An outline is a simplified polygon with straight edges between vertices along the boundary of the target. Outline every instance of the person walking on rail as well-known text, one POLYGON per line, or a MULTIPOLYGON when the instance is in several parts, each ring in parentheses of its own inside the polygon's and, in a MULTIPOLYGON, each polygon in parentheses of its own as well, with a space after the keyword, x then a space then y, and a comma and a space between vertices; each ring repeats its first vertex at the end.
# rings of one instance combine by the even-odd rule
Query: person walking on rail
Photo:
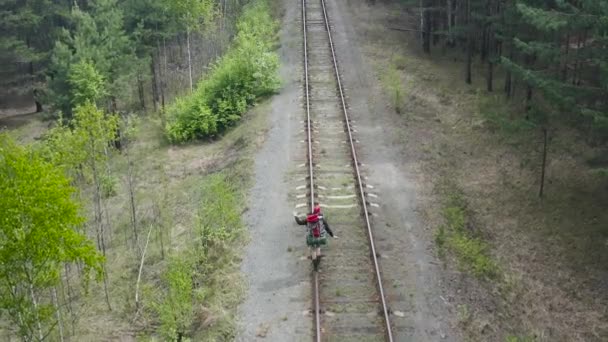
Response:
POLYGON ((321 212, 321 208, 319 204, 320 203, 315 203, 315 205, 313 209, 313 212, 306 217, 303 217, 294 212, 294 217, 298 225, 305 225, 309 222, 307 222, 307 217, 313 215, 317 215, 317 216, 319 220, 322 224, 322 230, 326 231, 332 238, 337 238, 337 236, 334 236, 333 232, 330 227, 327 221, 327 220, 321 212))
POLYGON ((294 215, 295 220, 298 225, 307 225, 307 233, 306 237, 307 245, 312 249, 311 258, 316 271, 318 267, 320 258, 322 257, 320 246, 327 244, 326 234, 329 234, 332 238, 337 238, 329 226, 326 219, 321 212, 320 204, 315 203, 313 210, 313 212, 303 217, 299 216, 296 212, 294 215))

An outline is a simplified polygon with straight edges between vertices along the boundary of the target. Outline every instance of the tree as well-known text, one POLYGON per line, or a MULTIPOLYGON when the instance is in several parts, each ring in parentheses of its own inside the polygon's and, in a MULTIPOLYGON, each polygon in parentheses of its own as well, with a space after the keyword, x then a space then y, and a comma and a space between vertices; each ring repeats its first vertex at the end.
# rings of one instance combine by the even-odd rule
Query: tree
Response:
POLYGON ((118 100, 128 101, 131 88, 134 82, 138 62, 132 42, 124 30, 124 21, 122 12, 116 0, 97 0, 91 3, 91 12, 86 12, 75 6, 69 14, 74 23, 74 28, 70 30, 64 29, 52 52, 52 61, 49 72, 49 79, 50 99, 53 103, 55 108, 61 110, 64 114, 71 116, 74 102, 73 98, 75 89, 69 79, 73 69, 73 65, 80 63, 89 63, 99 73, 106 84, 103 88, 108 90, 101 99, 110 111, 116 111, 118 100))
MULTIPOLYGON (((127 32, 137 44, 136 54, 142 60, 149 59, 150 71, 152 78, 152 93, 153 103, 156 109, 159 101, 158 97, 160 92, 160 101, 163 106, 165 102, 165 81, 162 77, 162 68, 159 68, 160 42, 163 41, 163 54, 166 59, 166 52, 164 49, 166 40, 174 37, 177 33, 180 26, 180 18, 170 11, 166 1, 150 0, 128 0, 121 3, 125 14, 125 28, 127 32)), ((140 104, 143 109, 145 105, 143 94, 143 82, 144 78, 138 73, 138 80, 140 92, 140 104)))
MULTIPOLYGON (((103 170, 107 165, 109 156, 107 150, 109 143, 116 139, 117 121, 115 116, 111 115, 106 115, 93 104, 89 100, 84 104, 76 107, 74 117, 75 134, 84 145, 77 148, 82 148, 84 160, 83 164, 92 177, 93 183, 94 223, 96 229, 97 246, 104 256, 106 255, 105 227, 103 220, 103 199, 102 184, 103 170)), ((104 266, 104 287, 108 308, 111 308, 107 286, 107 273, 104 266)))
POLYGON ((60 282, 60 276, 64 263, 79 263, 84 266, 83 273, 86 280, 89 275, 101 275, 102 256, 97 253, 90 241, 76 230, 85 220, 80 214, 81 207, 71 198, 75 190, 70 184, 70 181, 62 171, 28 148, 16 145, 6 134, 0 134, 0 210, 3 214, 0 218, 0 299, 3 308, 23 339, 27 341, 43 341, 53 328, 53 302, 44 295, 60 282))
POLYGON ((185 29, 187 34, 186 38, 187 42, 189 81, 190 91, 193 92, 192 60, 191 55, 191 32, 200 29, 204 22, 202 21, 212 21, 216 10, 214 1, 210 0, 165 0, 168 6, 168 9, 177 16, 185 29))
POLYGON ((90 62, 85 61, 81 61, 71 66, 68 78, 68 82, 71 88, 72 106, 76 107, 84 104, 87 102, 95 103, 106 95, 105 84, 103 76, 96 70, 94 65, 90 62))
POLYGON ((69 2, 62 2, 46 0, 11 1, 5 0, 0 2, 0 62, 3 66, 12 67, 11 73, 3 74, 13 76, 3 80, 4 86, 10 86, 24 92, 33 92, 37 110, 42 112, 41 91, 43 87, 44 76, 49 60, 49 53, 61 27, 65 22, 62 17, 62 13, 67 9, 69 2))

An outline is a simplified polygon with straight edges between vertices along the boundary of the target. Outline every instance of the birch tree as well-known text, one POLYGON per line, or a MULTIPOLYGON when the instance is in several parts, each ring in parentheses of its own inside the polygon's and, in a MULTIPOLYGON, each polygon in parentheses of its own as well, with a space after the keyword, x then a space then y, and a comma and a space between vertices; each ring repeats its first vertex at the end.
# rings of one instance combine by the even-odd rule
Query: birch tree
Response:
POLYGON ((84 223, 79 204, 72 197, 75 191, 65 173, 28 148, 16 145, 6 134, 0 134, 0 224, 0 302, 17 333, 25 341, 44 341, 54 329, 55 306, 49 293, 61 282, 61 272, 65 263, 78 263, 82 265, 85 281, 91 275, 101 276, 103 258, 84 235, 77 232, 77 228, 84 223))

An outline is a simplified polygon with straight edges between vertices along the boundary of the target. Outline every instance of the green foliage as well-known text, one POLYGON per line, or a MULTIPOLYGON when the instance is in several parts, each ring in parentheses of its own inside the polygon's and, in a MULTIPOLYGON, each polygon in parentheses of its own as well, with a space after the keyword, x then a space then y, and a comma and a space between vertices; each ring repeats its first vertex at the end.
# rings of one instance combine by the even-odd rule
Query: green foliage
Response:
POLYGON ((88 181, 96 178, 101 197, 109 197, 114 195, 117 181, 114 177, 102 171, 107 164, 111 142, 117 137, 118 119, 115 115, 109 115, 100 110, 93 104, 88 101, 76 107, 71 127, 65 124, 61 118, 57 121, 57 126, 50 130, 42 143, 38 144, 37 149, 40 155, 54 165, 60 168, 74 180, 82 179, 88 181))
POLYGON ((32 63, 32 69, 26 74, 11 73, 3 74, 3 78, 0 82, 4 84, 10 83, 13 85, 25 82, 34 82, 29 86, 34 89, 43 88, 40 83, 44 78, 45 68, 49 60, 48 52, 52 47, 54 41, 61 28, 56 24, 62 22, 62 15, 69 6, 69 2, 59 2, 47 0, 32 0, 28 1, 0 1, 0 61, 3 67, 3 72, 14 66, 32 63), (15 76, 9 79, 8 75, 15 76))
POLYGON ((208 21, 212 21, 215 14, 216 7, 214 2, 210 0, 164 0, 167 10, 180 19, 179 22, 183 27, 184 29, 191 30, 195 30, 202 24, 201 19, 208 21))
POLYGON ((194 298, 193 283, 194 268, 188 261, 183 258, 178 256, 173 256, 170 261, 166 271, 163 276, 163 281, 165 288, 158 302, 154 305, 160 320, 160 333, 165 341, 176 341, 180 340, 187 335, 194 318, 193 303, 194 298))
POLYGON ((392 106, 397 113, 401 113, 403 109, 405 92, 401 78, 401 74, 399 70, 398 64, 392 62, 384 72, 382 79, 382 81, 386 91, 388 92, 391 103, 392 106))
POLYGON ((202 99, 197 96, 201 89, 197 89, 193 95, 177 99, 167 110, 169 121, 166 126, 167 134, 171 141, 177 142, 181 142, 197 138, 201 138, 213 135, 218 132, 218 122, 217 115, 213 114, 208 106, 202 103, 202 99))
POLYGON ((235 191, 231 185, 227 182, 223 174, 215 174, 208 177, 203 185, 203 190, 202 194, 203 198, 199 214, 198 232, 200 243, 200 250, 206 260, 213 255, 220 256, 224 254, 227 247, 232 240, 240 233, 242 228, 240 211, 235 191))
POLYGON ((397 113, 401 113, 403 109, 405 96, 405 88, 401 76, 401 72, 405 67, 407 63, 405 56, 397 54, 391 58, 391 62, 382 73, 381 80, 383 86, 389 97, 392 106, 397 113))
POLYGON ((81 105, 88 101, 94 104, 106 94, 105 87, 104 77, 97 71, 92 63, 85 61, 81 61, 71 66, 68 78, 68 83, 71 87, 72 103, 74 107, 81 105))
POLYGON ((480 278, 495 278, 498 273, 498 266, 489 256, 487 243, 478 238, 471 238, 462 233, 455 233, 450 240, 450 245, 456 253, 460 263, 463 268, 469 268, 474 275, 480 278))
POLYGON ((530 0, 516 2, 511 8, 510 15, 504 37, 505 41, 511 45, 516 54, 500 57, 500 64, 517 79, 522 81, 532 90, 540 95, 529 99, 528 104, 542 105, 550 108, 544 112, 555 112, 561 116, 556 115, 550 119, 565 117, 567 122, 605 135, 608 131, 607 119, 608 115, 608 102, 599 99, 606 99, 608 92, 608 50, 604 43, 606 30, 608 26, 608 8, 600 1, 592 0, 573 3, 561 1, 553 2, 541 2, 530 0), (572 121, 573 113, 577 120, 572 121))
POLYGON ((51 319, 54 311, 51 303, 40 298, 44 293, 60 283, 60 273, 65 263, 80 263, 83 267, 83 275, 86 280, 90 274, 101 275, 102 258, 88 239, 76 230, 85 221, 80 214, 81 207, 71 198, 75 190, 61 169, 44 160, 36 153, 28 148, 16 145, 6 134, 0 134, 0 225, 0 302, 22 337, 27 340, 47 331, 35 331, 38 323, 45 329, 52 329, 51 319))
POLYGON ((51 54, 51 62, 48 81, 49 90, 48 99, 56 109, 70 116, 75 105, 82 103, 82 97, 91 95, 111 101, 124 98, 129 92, 127 87, 135 78, 135 74, 139 69, 134 47, 124 28, 124 18, 116 0, 97 0, 92 3, 90 11, 83 11, 78 6, 74 6, 70 14, 70 18, 74 23, 74 27, 70 30, 64 29, 51 54), (93 76, 88 84, 85 80, 85 76, 93 76), (81 99, 73 99, 77 95, 81 99))
POLYGON ((116 177, 113 176, 105 173, 100 174, 100 184, 101 196, 104 198, 108 198, 116 195, 116 191, 117 181, 116 177))
POLYGON ((223 174, 214 174, 205 178, 202 188, 202 198, 195 232, 196 236, 184 251, 175 253, 171 259, 163 276, 163 283, 162 290, 157 295, 158 299, 152 306, 159 318, 161 326, 160 332, 165 340, 174 341, 180 337, 187 338, 190 334, 190 329, 195 313, 195 308, 200 304, 206 307, 211 306, 207 301, 212 299, 215 293, 226 291, 217 287, 225 285, 213 283, 218 273, 234 255, 230 248, 235 240, 242 232, 241 212, 237 189, 232 186, 223 174))
POLYGON ((449 248, 455 255, 461 268, 469 271, 477 277, 487 279, 493 279, 499 275, 499 268, 495 261, 489 256, 489 245, 485 242, 472 231, 467 228, 466 205, 459 193, 453 193, 449 197, 443 211, 443 215, 446 225, 439 227, 438 231, 435 236, 435 241, 441 254, 445 253, 445 247, 449 248))
POLYGON ((237 122, 249 106, 253 105, 256 99, 270 94, 276 90, 279 84, 277 73, 279 64, 277 54, 272 51, 278 26, 271 16, 269 6, 265 0, 259 0, 247 5, 238 23, 238 32, 233 44, 228 53, 213 65, 210 72, 198 85, 194 93, 177 101, 167 109, 168 120, 165 131, 172 142, 180 142, 212 136, 237 122))

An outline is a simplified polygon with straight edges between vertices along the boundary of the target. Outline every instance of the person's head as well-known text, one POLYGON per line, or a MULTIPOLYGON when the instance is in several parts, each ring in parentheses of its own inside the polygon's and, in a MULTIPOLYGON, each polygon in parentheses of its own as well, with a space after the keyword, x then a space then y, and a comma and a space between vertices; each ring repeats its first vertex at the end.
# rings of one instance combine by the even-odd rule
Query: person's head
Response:
POLYGON ((317 215, 321 213, 321 208, 319 203, 318 202, 316 203, 315 204, 313 208, 313 214, 317 214, 317 215))

